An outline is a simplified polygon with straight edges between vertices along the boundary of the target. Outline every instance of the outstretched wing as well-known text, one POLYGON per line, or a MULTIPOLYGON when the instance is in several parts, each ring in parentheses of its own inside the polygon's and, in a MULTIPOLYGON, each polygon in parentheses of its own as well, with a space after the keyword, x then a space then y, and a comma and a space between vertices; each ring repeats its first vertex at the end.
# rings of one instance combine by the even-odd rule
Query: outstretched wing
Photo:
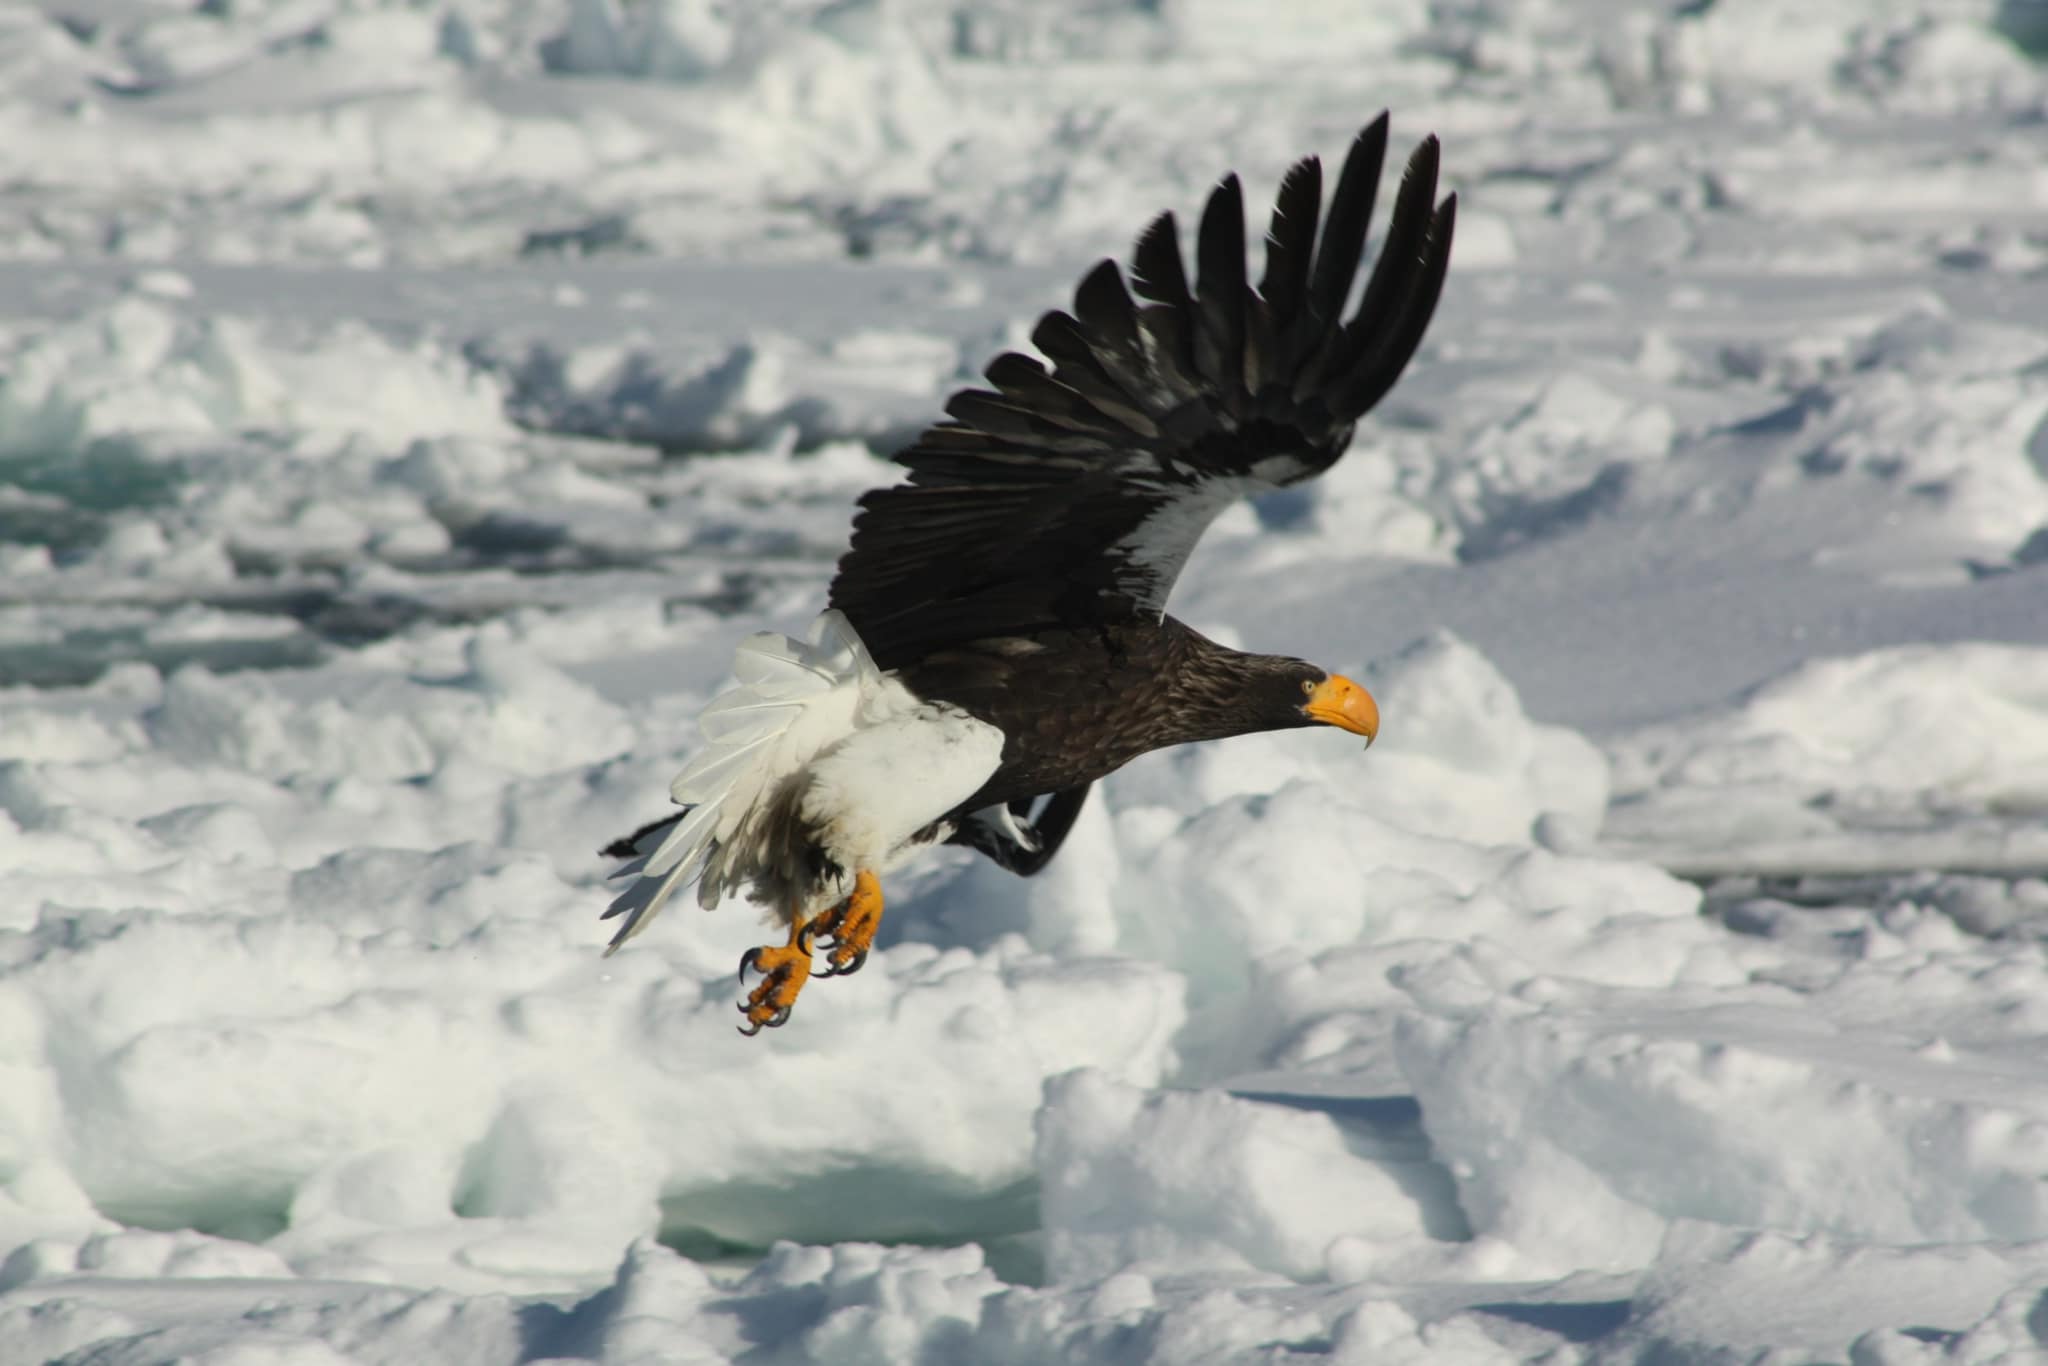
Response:
POLYGON ((1442 288, 1454 225, 1455 195, 1437 205, 1438 142, 1428 137, 1410 158, 1378 261, 1353 312, 1345 318, 1388 143, 1384 113, 1354 139, 1318 234, 1322 167, 1310 156, 1285 175, 1266 237, 1266 269, 1255 291, 1247 280, 1241 186, 1231 175, 1209 197, 1197 238, 1198 283, 1190 287, 1172 214, 1161 214, 1137 241, 1132 264, 1133 299, 1115 262, 1104 260, 1077 287, 1073 312, 1047 313, 1031 338, 1052 366, 1014 352, 999 356, 984 372, 994 388, 961 390, 946 404, 949 417, 895 458, 912 471, 906 483, 866 493, 830 594, 886 670, 962 641, 1158 614, 1202 531, 1230 501, 1318 475, 1345 451, 1356 420, 1386 394, 1419 345, 1442 288))

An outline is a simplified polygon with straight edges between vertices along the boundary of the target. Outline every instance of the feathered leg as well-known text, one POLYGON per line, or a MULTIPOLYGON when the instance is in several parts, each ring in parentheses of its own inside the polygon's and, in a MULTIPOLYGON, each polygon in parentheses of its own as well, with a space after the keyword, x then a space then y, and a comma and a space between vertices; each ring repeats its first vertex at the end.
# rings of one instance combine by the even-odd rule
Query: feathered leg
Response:
POLYGON ((840 905, 811 922, 811 929, 821 946, 828 949, 828 967, 819 976, 847 975, 859 970, 867 958, 877 931, 884 907, 884 901, 878 878, 870 871, 857 872, 853 892, 840 905))
POLYGON ((739 974, 742 986, 749 968, 763 973, 764 979, 738 1008, 749 1022, 739 1030, 750 1038, 764 1028, 776 1028, 786 1023, 799 993, 811 973, 811 934, 815 920, 807 920, 800 912, 792 916, 789 937, 785 945, 756 947, 743 956, 739 974))

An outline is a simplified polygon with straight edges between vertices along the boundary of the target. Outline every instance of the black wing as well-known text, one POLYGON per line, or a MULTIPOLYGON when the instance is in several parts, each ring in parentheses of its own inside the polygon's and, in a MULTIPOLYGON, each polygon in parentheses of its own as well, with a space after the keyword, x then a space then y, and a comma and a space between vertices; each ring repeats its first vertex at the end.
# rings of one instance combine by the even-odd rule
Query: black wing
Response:
POLYGON ((1247 281, 1241 187, 1231 175, 1210 196, 1197 237, 1198 284, 1189 286, 1173 215, 1161 214, 1137 241, 1132 264, 1135 303, 1114 261, 1102 261, 1077 287, 1073 312, 1047 313, 1032 338, 1053 367, 1014 352, 999 356, 985 371, 994 388, 961 390, 946 404, 949 417, 895 458, 912 471, 906 484, 867 492, 830 594, 885 670, 961 641, 1159 613, 1187 557, 1213 517, 1236 498, 1307 479, 1329 467, 1349 444, 1354 423, 1388 391, 1418 346, 1442 289, 1453 228, 1455 195, 1435 204, 1439 144, 1428 137, 1410 158, 1381 252, 1356 310, 1345 319, 1387 147, 1384 113, 1353 141, 1318 235, 1322 167, 1313 156, 1293 166, 1282 183, 1266 240, 1266 269, 1255 292, 1247 281))

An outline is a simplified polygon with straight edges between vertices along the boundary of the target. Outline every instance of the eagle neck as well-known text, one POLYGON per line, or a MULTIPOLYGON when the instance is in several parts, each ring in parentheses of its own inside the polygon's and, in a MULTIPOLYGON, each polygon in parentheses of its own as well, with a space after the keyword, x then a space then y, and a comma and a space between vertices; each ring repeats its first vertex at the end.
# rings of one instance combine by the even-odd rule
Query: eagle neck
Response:
POLYGON ((1185 732, 1175 743, 1218 739, 1306 724, 1295 706, 1275 707, 1279 680, 1304 668, 1302 661, 1290 657, 1238 651, 1217 643, 1169 617, 1178 637, 1170 647, 1173 659, 1166 691, 1177 729, 1185 732))

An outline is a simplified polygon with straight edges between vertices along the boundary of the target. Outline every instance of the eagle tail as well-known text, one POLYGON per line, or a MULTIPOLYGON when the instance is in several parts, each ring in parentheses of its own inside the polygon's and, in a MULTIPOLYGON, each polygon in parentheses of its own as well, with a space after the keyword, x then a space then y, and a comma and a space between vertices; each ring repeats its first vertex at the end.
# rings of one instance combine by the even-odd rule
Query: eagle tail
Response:
POLYGON ((651 922, 675 891, 697 878, 775 784, 810 755, 790 753, 791 731, 826 696, 848 686, 869 689, 880 682, 880 673, 844 615, 832 609, 817 617, 803 641, 770 631, 750 636, 737 647, 733 671, 738 685, 717 697, 701 714, 700 727, 708 743, 673 780, 671 794, 684 813, 646 826, 606 849, 632 859, 612 876, 636 878, 610 905, 600 918, 626 917, 605 951, 607 957, 651 922))

